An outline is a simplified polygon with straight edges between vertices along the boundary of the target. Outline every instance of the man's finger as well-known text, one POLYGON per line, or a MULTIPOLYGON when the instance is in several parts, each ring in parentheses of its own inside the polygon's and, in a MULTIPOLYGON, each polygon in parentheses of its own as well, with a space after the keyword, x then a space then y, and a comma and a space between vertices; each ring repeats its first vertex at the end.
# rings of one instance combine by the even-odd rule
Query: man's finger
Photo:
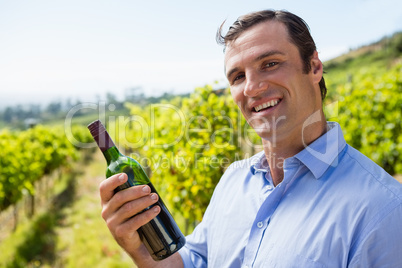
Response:
POLYGON ((115 228, 115 235, 118 237, 132 236, 139 228, 150 221, 158 215, 161 210, 160 206, 155 206, 150 209, 133 217, 115 228))
POLYGON ((121 174, 116 174, 101 182, 99 189, 100 189, 100 195, 102 204, 106 203, 107 202, 113 197, 114 193, 114 189, 120 185, 124 184, 127 180, 128 176, 124 173, 119 173, 121 174))

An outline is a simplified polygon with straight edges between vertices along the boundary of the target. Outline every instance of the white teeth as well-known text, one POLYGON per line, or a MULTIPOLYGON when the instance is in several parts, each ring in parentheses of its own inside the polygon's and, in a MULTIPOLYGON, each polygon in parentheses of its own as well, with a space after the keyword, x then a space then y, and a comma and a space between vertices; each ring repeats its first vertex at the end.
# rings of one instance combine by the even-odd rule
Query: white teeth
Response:
POLYGON ((269 102, 267 102, 260 105, 256 107, 254 107, 255 111, 258 112, 263 109, 270 107, 272 107, 278 104, 279 100, 272 100, 269 102))

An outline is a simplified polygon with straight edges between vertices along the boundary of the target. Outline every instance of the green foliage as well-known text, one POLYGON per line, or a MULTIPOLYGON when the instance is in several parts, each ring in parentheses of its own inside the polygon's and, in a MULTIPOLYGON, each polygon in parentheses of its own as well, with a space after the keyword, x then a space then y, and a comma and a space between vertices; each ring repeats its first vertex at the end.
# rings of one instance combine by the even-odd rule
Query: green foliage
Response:
POLYGON ((105 165, 102 155, 98 151, 96 160, 86 164, 81 161, 72 163, 72 168, 69 173, 64 172, 54 183, 50 202, 44 211, 35 215, 31 219, 21 221, 15 231, 0 241, 0 267, 72 267, 133 267, 132 260, 116 243, 100 215, 99 195, 98 188, 100 182, 104 177, 104 170, 105 165))
POLYGON ((401 133, 402 103, 402 75, 401 71, 402 51, 402 33, 398 32, 389 38, 385 38, 376 43, 359 49, 324 63, 325 77, 327 83, 328 95, 326 102, 326 106, 336 103, 339 108, 335 114, 333 120, 339 121, 344 133, 347 142, 377 163, 391 174, 402 173, 402 137, 401 133))
POLYGON ((400 65, 395 67, 387 73, 378 75, 375 68, 371 72, 357 73, 355 81, 340 88, 340 96, 339 109, 339 115, 338 119, 345 132, 345 138, 348 143, 376 162, 391 174, 402 173, 402 126, 401 122, 402 114, 402 66, 400 65))
MULTIPOLYGON (((2 149, 0 152, 0 212, 15 203, 27 192, 34 196, 34 183, 44 176, 45 174, 49 174, 59 167, 68 165, 71 161, 78 158, 77 150, 64 135, 64 130, 60 128, 56 128, 44 127, 39 125, 34 128, 19 132, 11 132, 7 130, 0 131, 0 145, 2 149)), ((76 128, 75 133, 80 132, 76 128)), ((81 139, 89 139, 82 136, 81 139)), ((81 129, 81 136, 83 132, 81 129)))
POLYGON ((353 50, 348 53, 328 61, 324 63, 325 78, 328 90, 328 99, 331 101, 335 101, 338 97, 340 92, 339 87, 343 87, 344 85, 355 81, 360 78, 355 75, 359 73, 365 73, 370 76, 374 71, 376 75, 386 74, 398 61, 401 62, 402 56, 402 32, 393 34, 393 36, 384 38, 376 43, 353 50))
POLYGON ((138 160, 152 175, 152 181, 169 207, 178 212, 191 222, 200 221, 212 195, 214 189, 225 169, 228 165, 245 154, 246 142, 250 143, 255 142, 256 136, 251 136, 246 124, 231 96, 227 88, 220 96, 213 91, 211 86, 197 88, 190 97, 179 97, 170 101, 150 105, 144 109, 133 105, 128 105, 131 111, 132 121, 124 126, 120 124, 120 132, 119 141, 120 147, 125 148, 125 152, 136 152, 132 157, 138 160))

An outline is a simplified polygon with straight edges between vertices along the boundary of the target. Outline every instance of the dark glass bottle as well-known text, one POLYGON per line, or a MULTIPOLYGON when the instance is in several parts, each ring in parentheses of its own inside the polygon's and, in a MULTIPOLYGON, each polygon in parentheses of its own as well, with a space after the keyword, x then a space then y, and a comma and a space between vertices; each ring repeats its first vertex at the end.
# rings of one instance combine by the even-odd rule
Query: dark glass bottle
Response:
MULTIPOLYGON (((152 220, 137 230, 142 241, 145 245, 154 260, 161 260, 170 256, 184 246, 185 242, 185 238, 159 195, 159 201, 145 210, 149 209, 155 205, 159 205, 161 209, 160 213, 152 220)), ((107 162, 107 167, 106 176, 107 178, 115 174, 122 173, 126 173, 128 177, 128 181, 124 184, 116 188, 115 192, 137 185, 147 185, 151 188, 151 192, 157 193, 141 165, 135 160, 120 153, 100 120, 97 120, 87 126, 103 154, 107 162)))

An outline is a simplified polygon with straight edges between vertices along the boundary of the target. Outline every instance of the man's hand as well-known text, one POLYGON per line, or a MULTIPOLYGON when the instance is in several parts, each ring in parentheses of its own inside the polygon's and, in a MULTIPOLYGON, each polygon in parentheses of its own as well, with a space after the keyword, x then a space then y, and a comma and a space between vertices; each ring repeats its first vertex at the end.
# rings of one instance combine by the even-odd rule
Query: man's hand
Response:
POLYGON ((170 257, 158 262, 153 260, 140 239, 137 230, 142 226, 147 223, 159 214, 160 210, 160 206, 155 206, 151 209, 142 212, 144 209, 157 202, 158 198, 157 194, 151 192, 150 187, 146 185, 134 186, 118 192, 115 195, 114 190, 117 186, 124 184, 127 180, 127 175, 123 173, 112 176, 100 183, 100 193, 102 209, 102 216, 106 223, 110 231, 117 242, 132 258, 138 267, 183 267, 182 259, 177 252, 170 257))
POLYGON ((100 185, 100 191, 102 210, 102 216, 114 238, 122 248, 132 255, 142 244, 137 231, 140 227, 154 218, 160 211, 160 207, 156 206, 142 213, 139 213, 156 202, 158 198, 157 194, 151 192, 150 187, 146 185, 136 186, 125 189, 114 194, 114 190, 117 186, 121 185, 127 181, 127 175, 123 173, 121 174, 117 174, 103 181, 100 185))

